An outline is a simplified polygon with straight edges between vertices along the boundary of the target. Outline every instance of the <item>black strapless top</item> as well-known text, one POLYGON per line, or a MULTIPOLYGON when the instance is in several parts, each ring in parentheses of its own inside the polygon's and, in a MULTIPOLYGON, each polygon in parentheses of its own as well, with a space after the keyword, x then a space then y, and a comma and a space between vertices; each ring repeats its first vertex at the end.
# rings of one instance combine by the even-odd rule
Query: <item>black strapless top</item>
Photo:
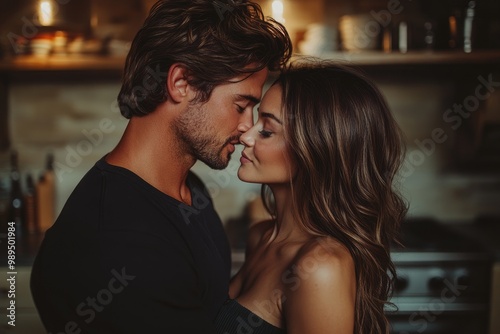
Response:
POLYGON ((228 299, 221 308, 215 320, 216 334, 236 334, 241 333, 264 334, 286 334, 285 330, 277 327, 267 322, 243 306, 233 299, 228 299))

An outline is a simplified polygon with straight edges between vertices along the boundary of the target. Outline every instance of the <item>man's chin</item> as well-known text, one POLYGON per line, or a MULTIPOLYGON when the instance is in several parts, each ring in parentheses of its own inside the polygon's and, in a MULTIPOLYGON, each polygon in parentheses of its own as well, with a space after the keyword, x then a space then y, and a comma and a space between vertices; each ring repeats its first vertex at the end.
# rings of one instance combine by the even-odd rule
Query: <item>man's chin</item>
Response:
POLYGON ((231 157, 231 154, 228 154, 227 158, 225 159, 220 158, 216 160, 212 159, 198 159, 207 165, 209 167, 215 170, 222 170, 226 168, 227 168, 228 165, 231 157))
POLYGON ((207 150, 203 151, 199 150, 196 159, 204 163, 209 167, 215 170, 222 170, 228 167, 232 154, 231 150, 227 149, 228 145, 227 144, 221 148, 216 155, 211 152, 207 150))

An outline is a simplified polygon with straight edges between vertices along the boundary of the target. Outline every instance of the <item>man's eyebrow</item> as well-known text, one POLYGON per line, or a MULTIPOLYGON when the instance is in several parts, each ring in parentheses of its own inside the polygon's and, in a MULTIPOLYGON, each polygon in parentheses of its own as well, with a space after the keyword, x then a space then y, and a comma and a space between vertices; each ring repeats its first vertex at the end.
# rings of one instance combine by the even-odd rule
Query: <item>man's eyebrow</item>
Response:
POLYGON ((261 117, 265 118, 269 118, 274 120, 280 124, 283 125, 283 122, 273 114, 271 113, 264 112, 259 109, 258 110, 258 111, 261 117))
POLYGON ((255 104, 261 103, 259 102, 262 101, 258 98, 252 95, 245 95, 239 94, 236 96, 240 99, 244 99, 253 102, 255 104))

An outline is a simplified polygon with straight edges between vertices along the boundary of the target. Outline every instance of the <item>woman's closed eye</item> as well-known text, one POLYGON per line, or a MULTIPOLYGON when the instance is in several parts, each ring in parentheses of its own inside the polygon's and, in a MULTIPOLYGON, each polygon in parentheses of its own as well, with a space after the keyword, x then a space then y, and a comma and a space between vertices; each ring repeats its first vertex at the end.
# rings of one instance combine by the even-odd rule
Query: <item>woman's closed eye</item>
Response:
POLYGON ((261 136, 261 137, 265 138, 269 138, 273 133, 273 132, 263 129, 259 131, 259 133, 261 136))

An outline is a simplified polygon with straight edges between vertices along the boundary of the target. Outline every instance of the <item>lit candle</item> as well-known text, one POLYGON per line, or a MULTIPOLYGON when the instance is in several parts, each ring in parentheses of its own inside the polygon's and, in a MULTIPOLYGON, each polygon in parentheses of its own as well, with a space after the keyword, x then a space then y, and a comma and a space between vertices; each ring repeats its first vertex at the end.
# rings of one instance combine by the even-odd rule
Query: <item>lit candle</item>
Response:
POLYGON ((285 20, 283 16, 284 10, 284 6, 282 1, 280 0, 274 0, 272 4, 272 15, 274 19, 278 22, 283 23, 285 22, 285 20))

